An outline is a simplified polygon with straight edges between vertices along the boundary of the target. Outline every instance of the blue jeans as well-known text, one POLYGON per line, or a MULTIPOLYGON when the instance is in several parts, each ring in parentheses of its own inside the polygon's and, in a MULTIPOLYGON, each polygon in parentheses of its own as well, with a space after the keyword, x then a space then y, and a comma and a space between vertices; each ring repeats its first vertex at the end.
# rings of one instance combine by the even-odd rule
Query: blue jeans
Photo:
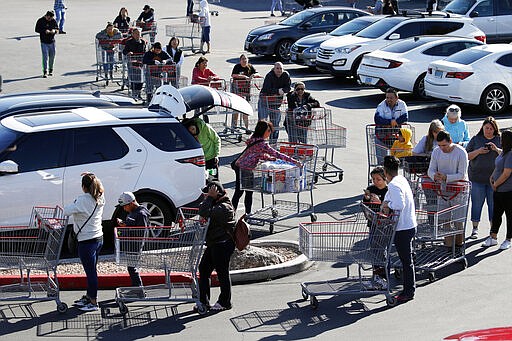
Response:
POLYGON ((59 27, 59 30, 62 31, 64 30, 65 16, 66 10, 63 8, 59 9, 54 9, 56 18, 55 19, 59 27))
POLYGON ((114 59, 114 52, 111 50, 104 50, 103 53, 103 58, 104 64, 103 64, 105 75, 107 75, 107 71, 108 72, 112 73, 113 69, 114 59))
POLYGON ((277 5, 278 10, 282 12, 283 12, 282 0, 272 0, 271 11, 271 13, 273 13, 277 5))
POLYGON ((187 16, 191 16, 193 13, 193 8, 194 4, 193 0, 187 0, 187 7, 186 14, 187 16))
POLYGON ((51 43, 52 44, 41 43, 42 59, 42 65, 43 73, 47 73, 48 70, 53 71, 53 68, 56 50, 55 47, 55 42, 51 43))
POLYGON ((493 190, 490 183, 482 183, 472 182, 471 195, 471 222, 479 222, 481 217, 482 208, 485 201, 487 201, 489 221, 492 221, 493 215, 493 208, 494 204, 493 195, 493 190))
POLYGON ((280 107, 281 103, 269 103, 269 100, 263 96, 259 98, 258 105, 258 119, 263 120, 270 119, 274 127, 274 131, 271 135, 269 141, 270 144, 275 144, 279 137, 279 126, 281 119, 281 114, 280 107))
POLYGON ((414 228, 410 229, 398 231, 395 232, 394 244, 399 256, 403 269, 403 295, 414 296, 415 290, 415 272, 412 254, 412 241, 416 231, 414 228))
POLYGON ((97 269, 96 267, 99 253, 103 245, 103 240, 94 239, 94 240, 83 241, 78 243, 78 254, 86 274, 87 280, 87 296, 92 299, 97 299, 98 283, 97 269))

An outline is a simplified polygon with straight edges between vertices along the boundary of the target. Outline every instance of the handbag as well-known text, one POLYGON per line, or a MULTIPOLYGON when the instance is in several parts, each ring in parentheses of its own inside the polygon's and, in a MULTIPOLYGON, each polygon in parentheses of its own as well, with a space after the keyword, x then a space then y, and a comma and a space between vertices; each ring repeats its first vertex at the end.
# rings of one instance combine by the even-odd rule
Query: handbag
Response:
POLYGON ((230 164, 231 168, 237 173, 239 172, 240 168, 237 163, 238 161, 245 152, 251 147, 263 141, 255 141, 247 146, 230 164))
POLYGON ((71 255, 76 255, 78 251, 78 242, 77 237, 83 228, 88 222, 94 213, 98 205, 97 202, 96 204, 93 211, 86 221, 84 223, 75 234, 74 228, 72 228, 70 232, 67 240, 67 244, 68 250, 71 255))

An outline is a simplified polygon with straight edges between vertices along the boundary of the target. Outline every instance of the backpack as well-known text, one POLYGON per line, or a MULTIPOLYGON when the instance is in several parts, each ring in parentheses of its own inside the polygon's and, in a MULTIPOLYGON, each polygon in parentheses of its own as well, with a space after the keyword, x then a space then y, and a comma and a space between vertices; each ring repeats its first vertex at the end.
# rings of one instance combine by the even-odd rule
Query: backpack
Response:
POLYGON ((245 220, 245 214, 239 218, 235 226, 232 237, 235 243, 236 248, 240 251, 242 251, 249 245, 250 241, 251 233, 249 225, 245 220))

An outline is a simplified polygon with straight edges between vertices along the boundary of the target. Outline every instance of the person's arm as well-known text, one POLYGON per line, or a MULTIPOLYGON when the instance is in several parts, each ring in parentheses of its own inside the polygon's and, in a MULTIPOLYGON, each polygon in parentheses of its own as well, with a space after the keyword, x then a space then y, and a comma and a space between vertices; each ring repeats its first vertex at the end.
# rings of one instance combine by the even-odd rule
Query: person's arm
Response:
POLYGON ((150 65, 155 65, 155 63, 153 59, 153 53, 152 53, 149 51, 143 55, 143 64, 150 65))
POLYGON ((211 69, 208 68, 205 70, 208 78, 208 81, 213 80, 218 80, 220 79, 218 75, 214 73, 211 69))
POLYGON ((386 192, 385 202, 387 202, 387 206, 391 209, 395 211, 395 210, 402 211, 405 207, 405 196, 404 194, 399 188, 392 184, 391 184, 387 187, 389 188, 387 194, 386 192))
POLYGON ((214 150, 215 156, 217 159, 220 154, 221 144, 221 140, 219 136, 216 132, 210 125, 205 123, 204 125, 206 129, 208 135, 208 139, 212 142, 214 150))
POLYGON ((383 109, 382 103, 380 104, 379 104, 374 115, 374 123, 377 125, 390 125, 391 123, 391 119, 387 119, 383 117, 381 112, 383 109))
POLYGON ((427 173, 428 173, 429 178, 433 180, 434 181, 435 174, 436 174, 438 170, 437 157, 437 150, 435 150, 432 152, 432 156, 430 160, 428 171, 427 173))
POLYGON ((264 155, 265 154, 267 154, 274 158, 282 160, 296 165, 300 164, 299 161, 298 161, 287 155, 282 153, 271 147, 268 143, 264 143, 262 147, 264 155))
POLYGON ((319 108, 320 106, 320 105, 319 101, 314 98, 311 94, 308 94, 308 98, 307 101, 310 108, 319 108))
POLYGON ((296 104, 295 100, 295 96, 294 92, 290 92, 286 94, 288 109, 288 111, 291 111, 296 108, 295 104, 296 104))
POLYGON ((408 120, 408 109, 406 104, 402 101, 403 102, 399 102, 398 106, 399 105, 401 109, 401 114, 396 120, 397 123, 400 124, 406 123, 408 120))
POLYGON ((142 226, 146 227, 150 226, 149 220, 149 216, 144 212, 139 212, 136 217, 134 226, 137 226, 142 227, 142 226))
POLYGON ((144 12, 142 12, 139 16, 136 21, 139 22, 141 22, 143 18, 144 12))
POLYGON ((198 67, 194 67, 192 73, 192 84, 208 84, 208 78, 203 77, 198 67))
POLYGON ((181 51, 180 56, 180 58, 178 62, 177 63, 178 66, 181 66, 182 65, 184 60, 184 56, 183 51, 182 51, 177 49, 177 54, 179 50, 180 51, 181 51))
POLYGON ((208 218, 210 218, 212 209, 213 208, 214 200, 211 196, 206 196, 200 204, 199 206, 198 213, 201 217, 208 218))
POLYGON ((285 93, 286 93, 290 92, 291 88, 291 80, 290 76, 288 72, 284 71, 282 77, 285 77, 283 86, 281 87, 284 92, 285 93))
POLYGON ((83 212, 84 210, 82 201, 83 201, 82 197, 80 196, 74 200, 74 202, 64 206, 63 211, 64 216, 69 216, 76 213, 83 212))
POLYGON ((512 168, 504 168, 502 174, 492 184, 493 189, 495 190, 501 185, 509 178, 512 173, 512 168))
POLYGON ((468 159, 467 153, 466 153, 464 149, 460 149, 461 153, 460 152, 456 160, 453 161, 457 162, 457 172, 453 174, 446 174, 446 182, 451 182, 459 180, 467 179, 468 159))
POLYGON ((469 129, 467 124, 464 120, 464 131, 463 138, 461 142, 466 142, 470 141, 470 138, 469 129))
POLYGON ((485 148, 486 147, 476 148, 476 142, 475 138, 472 138, 469 142, 466 147, 466 151, 468 154, 468 158, 470 161, 476 158, 478 155, 483 154, 487 151, 485 148))
POLYGON ((426 150, 426 136, 423 136, 413 149, 412 153, 415 155, 421 156, 426 155, 425 148, 426 150))

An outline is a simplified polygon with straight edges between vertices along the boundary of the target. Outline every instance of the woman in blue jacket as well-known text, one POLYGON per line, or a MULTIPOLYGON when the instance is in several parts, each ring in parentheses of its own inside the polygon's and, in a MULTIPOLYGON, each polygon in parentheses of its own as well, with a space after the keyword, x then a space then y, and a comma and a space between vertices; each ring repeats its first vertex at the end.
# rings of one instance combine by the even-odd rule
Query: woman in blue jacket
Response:
POLYGON ((468 126, 466 122, 461 119, 461 108, 454 104, 447 107, 445 115, 442 120, 445 130, 449 132, 453 142, 454 143, 464 146, 466 146, 470 139, 468 126))

